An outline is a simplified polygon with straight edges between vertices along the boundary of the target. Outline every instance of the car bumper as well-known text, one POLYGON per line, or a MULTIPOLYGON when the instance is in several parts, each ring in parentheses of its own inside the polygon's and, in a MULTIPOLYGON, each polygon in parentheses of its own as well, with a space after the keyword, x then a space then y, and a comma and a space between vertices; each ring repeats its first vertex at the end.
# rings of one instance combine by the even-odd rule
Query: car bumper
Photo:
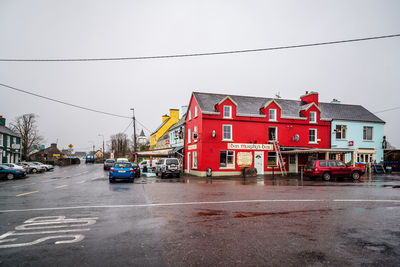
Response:
POLYGON ((110 172, 109 175, 109 179, 134 179, 134 173, 132 172, 122 173, 114 172, 110 172))

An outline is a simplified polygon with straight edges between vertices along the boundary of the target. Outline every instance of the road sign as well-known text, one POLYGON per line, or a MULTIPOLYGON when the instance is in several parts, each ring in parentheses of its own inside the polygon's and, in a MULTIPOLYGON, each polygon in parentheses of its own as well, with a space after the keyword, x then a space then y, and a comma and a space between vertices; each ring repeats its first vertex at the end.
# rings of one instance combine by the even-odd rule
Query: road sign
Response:
POLYGON ((71 149, 74 147, 72 146, 74 145, 70 144, 67 146, 71 149))

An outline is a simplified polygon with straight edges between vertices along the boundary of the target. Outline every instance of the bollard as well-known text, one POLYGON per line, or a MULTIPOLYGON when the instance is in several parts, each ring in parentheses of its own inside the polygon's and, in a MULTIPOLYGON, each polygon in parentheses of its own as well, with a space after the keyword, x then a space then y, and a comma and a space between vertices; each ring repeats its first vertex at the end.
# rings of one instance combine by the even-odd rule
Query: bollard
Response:
POLYGON ((272 166, 272 178, 274 179, 275 178, 274 175, 274 166, 272 166))
POLYGON ((303 174, 304 168, 305 167, 301 166, 301 183, 303 187, 303 174))

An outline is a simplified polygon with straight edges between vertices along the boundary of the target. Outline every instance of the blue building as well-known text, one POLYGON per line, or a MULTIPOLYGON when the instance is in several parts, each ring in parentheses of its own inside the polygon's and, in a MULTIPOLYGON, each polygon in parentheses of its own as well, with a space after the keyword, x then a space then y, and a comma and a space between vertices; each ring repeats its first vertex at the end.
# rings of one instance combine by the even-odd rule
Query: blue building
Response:
MULTIPOLYGON (((385 122, 375 115, 360 105, 353 105, 341 104, 339 101, 335 100, 330 103, 320 103, 320 107, 331 119, 331 148, 348 149, 354 149, 354 162, 362 162, 366 163, 371 162, 379 162, 383 161, 384 152, 383 149, 382 144, 384 136, 384 126, 385 122)), ((347 154, 345 159, 341 159, 347 162, 352 160, 351 155, 347 154)))
POLYGON ((21 155, 21 142, 20 138, 17 133, 16 133, 4 125, 6 125, 6 119, 1 116, 0 117, 0 163, 16 163, 20 161, 21 155))

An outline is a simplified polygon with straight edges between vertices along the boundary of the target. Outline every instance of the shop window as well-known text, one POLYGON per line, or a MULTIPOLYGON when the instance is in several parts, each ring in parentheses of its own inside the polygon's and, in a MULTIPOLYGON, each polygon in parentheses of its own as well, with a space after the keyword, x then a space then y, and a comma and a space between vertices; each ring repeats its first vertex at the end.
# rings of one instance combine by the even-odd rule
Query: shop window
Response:
POLYGON ((268 152, 268 166, 276 166, 277 164, 276 152, 268 152))
POLYGON ((230 141, 232 141, 232 125, 223 125, 223 140, 230 141))
POLYGON ((226 118, 232 118, 232 107, 230 106, 224 106, 223 109, 223 117, 226 118))
POLYGON ((317 130, 315 129, 309 129, 309 143, 317 143, 317 130))
POLYGON ((364 126, 363 129, 363 140, 366 141, 372 141, 373 137, 373 127, 364 126))
POLYGON ((277 139, 277 128, 275 127, 270 127, 268 128, 268 132, 269 140, 272 141, 276 141, 277 139))
POLYGON ((226 151, 222 150, 224 151, 220 151, 220 167, 223 168, 234 168, 234 151, 226 151))
POLYGON ((310 114, 310 123, 316 123, 317 121, 316 116, 317 118, 317 115, 315 111, 311 111, 310 114))
POLYGON ((269 121, 276 121, 277 119, 277 110, 275 109, 269 109, 269 121))
POLYGON ((346 139, 347 131, 347 126, 345 125, 336 125, 336 139, 338 140, 342 140, 346 139))
POLYGON ((289 156, 289 164, 296 164, 296 156, 292 154, 289 156))
POLYGON ((192 154, 193 154, 192 167, 193 169, 197 169, 197 151, 193 151, 192 154))
POLYGON ((330 154, 329 157, 330 160, 336 160, 337 159, 336 156, 338 155, 334 154, 330 154))

